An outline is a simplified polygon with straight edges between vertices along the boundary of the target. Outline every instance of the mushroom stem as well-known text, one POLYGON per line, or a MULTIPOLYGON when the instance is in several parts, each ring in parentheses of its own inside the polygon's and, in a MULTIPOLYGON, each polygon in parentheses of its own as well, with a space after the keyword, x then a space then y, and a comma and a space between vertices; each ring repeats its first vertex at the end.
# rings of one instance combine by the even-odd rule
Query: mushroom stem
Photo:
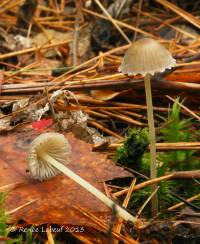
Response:
POLYGON ((115 205, 118 215, 127 221, 136 222, 136 218, 130 214, 124 209, 115 203, 104 194, 85 180, 79 176, 71 170, 62 164, 46 153, 45 152, 41 152, 40 155, 41 158, 49 163, 51 163, 53 166, 66 175, 80 185, 96 197, 106 205, 111 208, 115 205))
MULTIPOLYGON (((145 88, 146 99, 147 107, 147 112, 149 131, 150 150, 150 157, 151 161, 150 170, 150 176, 152 180, 157 177, 156 157, 156 143, 155 130, 153 112, 152 97, 150 79, 150 74, 146 74, 144 78, 145 88)), ((154 215, 158 213, 158 198, 156 193, 152 198, 152 215, 154 215)), ((152 190, 155 190, 157 186, 156 185, 152 185, 152 190)))

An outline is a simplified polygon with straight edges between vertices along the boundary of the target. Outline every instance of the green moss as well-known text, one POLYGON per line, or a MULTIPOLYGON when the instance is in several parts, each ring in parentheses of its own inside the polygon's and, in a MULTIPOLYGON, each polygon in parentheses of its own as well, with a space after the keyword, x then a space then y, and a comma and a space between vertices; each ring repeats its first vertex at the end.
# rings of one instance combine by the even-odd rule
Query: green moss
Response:
MULTIPOLYGON (((148 130, 144 129, 140 130, 132 129, 129 133, 124 143, 124 145, 117 150, 117 157, 118 162, 142 173, 149 176, 150 168, 150 156, 148 152, 145 152, 148 144, 148 130)), ((169 113, 167 118, 164 118, 164 122, 159 136, 160 140, 166 142, 182 142, 195 141, 197 135, 194 131, 193 127, 193 123, 191 119, 183 119, 180 114, 181 108, 178 104, 179 97, 173 105, 171 110, 169 113)), ((166 174, 169 172, 177 171, 194 170, 200 168, 200 161, 195 150, 177 150, 175 151, 161 152, 157 154, 158 177, 166 174)), ((163 181, 158 184, 160 187, 158 192, 160 211, 164 211, 168 207, 177 202, 177 201, 170 193, 171 190, 178 193, 183 197, 187 198, 199 193, 199 186, 195 180, 177 180, 163 181)), ((132 207, 137 208, 136 206, 140 206, 147 198, 151 194, 151 189, 149 186, 134 193, 131 202, 132 207)), ((195 202, 196 204, 200 205, 200 200, 195 202)), ((138 182, 142 182, 140 178, 138 182)))
POLYGON ((129 130, 124 143, 123 146, 119 147, 117 150, 116 154, 116 158, 117 162, 127 167, 137 169, 139 166, 144 153, 147 148, 149 142, 148 137, 148 130, 147 128, 141 129, 136 129, 134 128, 129 130))
POLYGON ((6 195, 6 193, 4 193, 0 192, 0 236, 5 236, 5 238, 8 234, 9 233, 7 229, 7 225, 6 223, 7 217, 5 213, 4 207, 4 203, 6 195))
MULTIPOLYGON (((196 135, 192 130, 191 132, 192 124, 192 123, 190 119, 182 119, 180 115, 180 106, 175 102, 173 105, 171 112, 169 114, 167 119, 165 119, 165 127, 160 131, 161 133, 161 139, 166 142, 182 142, 195 141, 196 139, 196 135)), ((187 170, 191 170, 198 169, 200 166, 200 162, 196 156, 195 157, 196 151, 194 150, 178 150, 169 152, 161 153, 160 156, 160 160, 163 161, 166 167, 166 170, 172 171, 174 170, 178 171, 187 170)), ((175 101, 179 102, 179 98, 175 101)))
POLYGON ((11 226, 7 225, 7 220, 8 216, 5 211, 4 205, 5 201, 5 199, 8 193, 2 192, 0 192, 0 236, 2 237, 6 237, 9 239, 4 242, 7 244, 23 244, 21 243, 33 244, 35 243, 33 238, 31 229, 28 229, 28 230, 24 239, 26 239, 23 241, 22 235, 17 235, 13 233, 15 232, 11 232, 11 226))

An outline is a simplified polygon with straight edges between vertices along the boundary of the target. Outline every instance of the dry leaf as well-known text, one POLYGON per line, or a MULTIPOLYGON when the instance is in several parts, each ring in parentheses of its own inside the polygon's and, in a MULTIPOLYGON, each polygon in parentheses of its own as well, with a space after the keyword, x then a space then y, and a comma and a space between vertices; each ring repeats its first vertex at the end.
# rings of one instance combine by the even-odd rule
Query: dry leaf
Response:
POLYGON ((110 100, 114 98, 120 94, 120 92, 118 92, 110 90, 92 90, 91 92, 91 96, 96 99, 104 101, 106 101, 110 100))
MULTIPOLYGON (((0 161, 0 176, 0 187, 9 184, 19 182, 25 183, 11 191, 6 200, 6 210, 9 211, 34 199, 38 199, 35 202, 19 210, 11 215, 11 222, 15 222, 22 219, 31 224, 35 224, 52 223, 66 225, 74 225, 95 226, 92 222, 72 207, 77 204, 104 220, 108 219, 110 215, 110 210, 96 198, 80 186, 67 177, 61 174, 49 180, 41 182, 31 179, 26 171, 27 167, 27 150, 31 141, 37 136, 39 132, 33 130, 29 128, 20 128, 14 133, 0 136, 0 152, 1 156, 0 161)), ((77 139, 71 134, 65 134, 66 137, 71 145, 72 149, 71 161, 68 165, 73 171, 88 181, 93 185, 104 192, 103 182, 115 178, 131 176, 128 172, 117 166, 112 161, 107 160, 105 155, 93 152, 91 145, 77 139)))

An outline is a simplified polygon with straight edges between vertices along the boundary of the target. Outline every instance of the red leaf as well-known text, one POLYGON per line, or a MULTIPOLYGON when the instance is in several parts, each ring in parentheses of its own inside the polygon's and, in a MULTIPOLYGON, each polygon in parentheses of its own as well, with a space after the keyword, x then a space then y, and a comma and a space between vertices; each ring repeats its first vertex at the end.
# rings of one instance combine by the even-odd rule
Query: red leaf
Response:
POLYGON ((52 119, 45 119, 35 122, 32 123, 32 128, 37 130, 42 131, 51 125, 52 125, 53 121, 52 119))

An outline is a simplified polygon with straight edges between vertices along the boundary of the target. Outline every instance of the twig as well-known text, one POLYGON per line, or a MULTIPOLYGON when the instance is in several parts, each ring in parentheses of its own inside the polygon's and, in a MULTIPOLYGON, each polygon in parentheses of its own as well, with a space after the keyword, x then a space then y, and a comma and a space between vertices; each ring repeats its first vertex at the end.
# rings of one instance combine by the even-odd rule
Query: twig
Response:
POLYGON ((186 205, 190 207, 194 210, 196 211, 200 211, 200 207, 197 206, 188 201, 179 195, 171 191, 170 190, 170 194, 182 202, 186 205))
POLYGON ((142 205, 138 211, 136 217, 137 218, 139 218, 142 212, 146 206, 152 198, 157 192, 159 188, 159 186, 157 186, 154 190, 142 205))
POLYGON ((182 171, 174 172, 173 174, 173 178, 178 179, 184 178, 185 179, 200 179, 200 170, 193 170, 189 171, 182 171))
MULTIPOLYGON (((132 182, 129 188, 126 196, 123 202, 123 205, 122 206, 126 208, 127 207, 131 197, 136 181, 136 179, 135 177, 132 181, 132 182)), ((115 232, 120 234, 122 226, 123 220, 121 217, 118 221, 118 222, 114 229, 115 232)))
MULTIPOLYGON (((163 143, 156 143, 156 147, 158 151, 163 151, 180 150, 200 150, 200 142, 176 142, 172 143, 174 142, 165 142, 163 143)), ((115 150, 119 147, 123 145, 122 143, 114 143, 103 147, 104 150, 115 150)), ((97 145, 93 145, 93 150, 101 150, 101 145, 95 144, 97 145)))
POLYGON ((122 115, 115 113, 103 110, 100 110, 105 114, 110 115, 112 117, 125 121, 129 123, 141 126, 145 126, 146 124, 139 121, 133 119, 125 115, 122 115))
MULTIPOLYGON (((143 188, 157 183, 163 180, 168 180, 172 178, 173 176, 173 174, 169 174, 171 175, 162 176, 154 179, 148 180, 139 184, 134 187, 133 191, 135 191, 143 188)), ((129 188, 127 188, 123 190, 115 193, 114 194, 113 193, 114 197, 118 197, 127 193, 128 189, 129 188)))
POLYGON ((166 21, 164 21, 160 19, 159 18, 154 16, 150 13, 144 11, 140 11, 139 9, 134 8, 134 10, 140 13, 145 16, 149 16, 148 17, 157 21, 161 23, 166 26, 171 28, 178 32, 182 33, 184 35, 194 39, 197 39, 197 36, 193 35, 193 34, 186 31, 176 26, 174 26, 170 24, 166 21))
POLYGON ((51 225, 48 225, 46 229, 47 236, 48 242, 48 244, 55 244, 51 230, 51 225))
POLYGON ((32 200, 31 200, 24 204, 18 207, 16 207, 16 208, 5 212, 6 215, 10 215, 14 213, 27 206, 37 201, 39 199, 34 199, 32 200))
MULTIPOLYGON (((182 202, 175 204, 175 205, 168 208, 167 210, 170 211, 176 210, 178 208, 182 206, 184 206, 184 202, 182 202)), ((194 196, 187 199, 186 198, 187 202, 190 202, 199 198, 200 198, 200 194, 198 194, 194 196)))
POLYGON ((175 103, 176 103, 182 108, 189 114, 193 117, 200 121, 200 116, 199 116, 184 105, 181 103, 177 101, 171 97, 167 95, 166 96, 167 98, 175 103))
POLYGON ((123 31, 118 24, 111 16, 101 3, 99 0, 94 0, 95 2, 103 12, 108 18, 116 28, 119 32, 129 44, 130 43, 132 42, 130 40, 123 31))
POLYGON ((106 133, 119 139, 120 139, 124 138, 122 137, 110 130, 106 128, 104 128, 106 127, 100 124, 95 121, 91 120, 88 120, 88 124, 89 124, 101 130, 106 133))
MULTIPOLYGON (((135 191, 151 185, 158 183, 163 180, 168 180, 180 178, 192 179, 193 178, 200 178, 200 170, 195 170, 197 171, 183 171, 177 172, 167 175, 163 176, 150 180, 148 180, 139 184, 134 187, 133 191, 135 191)), ((127 188, 123 190, 115 193, 114 194, 113 193, 114 197, 118 197, 127 193, 128 189, 129 188, 127 188)))
MULTIPOLYGON (((90 219, 94 222, 105 231, 108 229, 108 225, 101 220, 97 217, 94 214, 90 213, 80 206, 74 206, 75 210, 76 209, 82 214, 90 219)), ((117 240, 121 240, 126 244, 138 244, 138 242, 133 239, 131 239, 127 237, 117 233, 113 231, 112 230, 112 234, 117 240)))
MULTIPOLYGON (((125 23, 121 21, 114 19, 113 19, 118 25, 126 28, 137 32, 149 37, 154 37, 154 38, 156 37, 148 32, 144 31, 141 29, 135 27, 131 25, 125 23)), ((83 8, 83 11, 89 14, 99 17, 99 18, 108 19, 108 17, 104 16, 90 10, 83 8)))
MULTIPOLYGON (((55 86, 58 85, 63 85, 67 80, 71 79, 71 76, 66 78, 64 77, 88 65, 89 64, 90 64, 99 60, 99 58, 107 56, 113 53, 117 53, 116 52, 125 50, 130 46, 129 44, 127 45, 115 48, 106 52, 102 54, 102 53, 95 57, 90 59, 83 63, 77 66, 72 69, 71 69, 62 75, 61 75, 58 77, 52 80, 52 82, 58 81, 60 82, 57 82, 55 86), (62 80, 60 79, 65 78, 62 80)), ((62 88, 64 89, 68 88, 66 87, 68 86, 64 87, 62 88)), ((53 88, 52 86, 51 90, 53 88)))
POLYGON ((79 27, 80 23, 81 8, 82 2, 79 0, 80 1, 76 1, 76 15, 73 34, 72 48, 73 62, 73 66, 75 67, 77 65, 78 45, 79 27))
MULTIPOLYGON (((139 5, 136 19, 136 27, 138 28, 139 27, 140 17, 141 10, 142 8, 143 0, 139 0, 139 5)), ((135 41, 137 36, 137 32, 134 33, 133 41, 135 41)))
POLYGON ((174 4, 169 2, 170 1, 162 0, 156 0, 156 2, 157 2, 168 8, 172 11, 179 15, 190 23, 198 28, 200 28, 200 21, 195 17, 193 15, 178 7, 174 4))
POLYGON ((59 42, 51 44, 48 44, 43 46, 30 48, 22 50, 12 52, 4 54, 1 54, 0 56, 0 60, 1 60, 12 57, 20 55, 25 54, 36 51, 43 50, 59 46, 64 44, 72 42, 70 41, 72 40, 67 40, 65 41, 59 42))

